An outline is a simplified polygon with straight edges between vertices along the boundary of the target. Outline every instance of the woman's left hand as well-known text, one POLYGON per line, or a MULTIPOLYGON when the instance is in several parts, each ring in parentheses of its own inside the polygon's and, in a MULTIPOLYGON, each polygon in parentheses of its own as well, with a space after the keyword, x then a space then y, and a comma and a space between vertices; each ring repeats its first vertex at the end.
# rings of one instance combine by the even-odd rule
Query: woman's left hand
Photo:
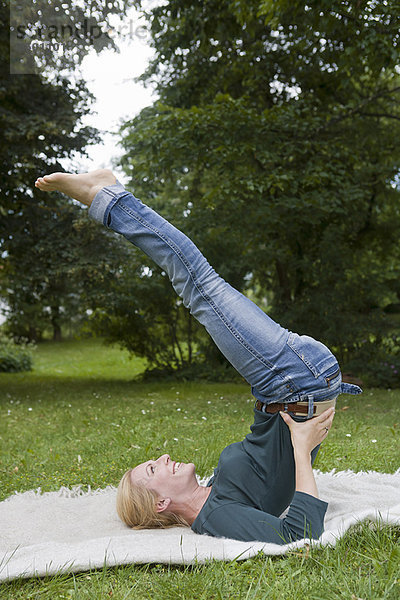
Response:
POLYGON ((332 425, 335 412, 335 408, 329 408, 318 416, 303 422, 294 421, 288 413, 280 412, 280 415, 290 429, 292 444, 295 452, 305 453, 309 453, 326 438, 329 431, 332 425))

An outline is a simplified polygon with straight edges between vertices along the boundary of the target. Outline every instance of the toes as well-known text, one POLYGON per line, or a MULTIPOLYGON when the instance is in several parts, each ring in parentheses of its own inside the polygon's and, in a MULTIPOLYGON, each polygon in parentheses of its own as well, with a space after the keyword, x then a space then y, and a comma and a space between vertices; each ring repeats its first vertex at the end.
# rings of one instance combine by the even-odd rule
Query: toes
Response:
POLYGON ((54 188, 50 184, 45 181, 44 182, 44 178, 38 178, 35 183, 35 187, 38 188, 43 191, 53 191, 54 188))
POLYGON ((54 183, 52 184, 65 180, 65 177, 68 177, 68 174, 60 172, 54 172, 43 177, 43 180, 48 183, 54 183))

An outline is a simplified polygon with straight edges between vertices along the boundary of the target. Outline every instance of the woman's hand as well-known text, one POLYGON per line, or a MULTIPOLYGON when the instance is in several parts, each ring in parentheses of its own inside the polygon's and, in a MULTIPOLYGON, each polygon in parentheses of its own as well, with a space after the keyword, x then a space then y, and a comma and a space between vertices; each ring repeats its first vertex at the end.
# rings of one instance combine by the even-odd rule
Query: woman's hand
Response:
POLYGON ((288 426, 290 430, 294 454, 296 473, 296 491, 303 492, 318 498, 318 492, 312 468, 310 454, 313 449, 325 439, 332 425, 335 409, 331 408, 325 411, 319 416, 303 422, 296 422, 287 413, 279 412, 282 418, 288 426))
POLYGON ((313 449, 325 439, 332 425, 335 412, 335 408, 330 408, 318 416, 303 422, 295 422, 288 413, 280 412, 282 418, 288 426, 290 430, 292 443, 295 453, 305 454, 304 453, 310 454, 313 449))

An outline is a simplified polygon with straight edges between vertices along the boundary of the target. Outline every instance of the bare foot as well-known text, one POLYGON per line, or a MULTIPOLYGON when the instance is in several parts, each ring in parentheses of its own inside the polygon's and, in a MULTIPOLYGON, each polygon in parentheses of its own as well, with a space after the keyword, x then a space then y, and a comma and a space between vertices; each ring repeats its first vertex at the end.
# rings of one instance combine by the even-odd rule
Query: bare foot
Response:
POLYGON ((111 170, 107 169, 101 169, 92 172, 81 174, 70 174, 58 172, 38 178, 35 183, 35 187, 47 192, 55 191, 59 191, 79 201, 88 206, 90 206, 95 196, 100 189, 106 186, 112 185, 116 183, 116 179, 111 170))

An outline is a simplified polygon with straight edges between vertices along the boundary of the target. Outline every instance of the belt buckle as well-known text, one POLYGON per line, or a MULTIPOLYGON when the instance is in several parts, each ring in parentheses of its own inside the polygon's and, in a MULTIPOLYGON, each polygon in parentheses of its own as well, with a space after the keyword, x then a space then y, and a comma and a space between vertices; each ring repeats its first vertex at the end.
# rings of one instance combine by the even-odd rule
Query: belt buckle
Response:
POLYGON ((308 419, 313 417, 316 411, 316 407, 312 396, 307 396, 307 400, 299 401, 297 405, 301 406, 307 407, 307 415, 302 414, 304 413, 299 413, 299 415, 303 416, 307 416, 308 419))
POLYGON ((307 418, 309 419, 313 417, 314 416, 314 412, 316 412, 316 408, 314 411, 315 406, 314 403, 314 398, 311 394, 307 399, 308 405, 308 411, 307 418))

